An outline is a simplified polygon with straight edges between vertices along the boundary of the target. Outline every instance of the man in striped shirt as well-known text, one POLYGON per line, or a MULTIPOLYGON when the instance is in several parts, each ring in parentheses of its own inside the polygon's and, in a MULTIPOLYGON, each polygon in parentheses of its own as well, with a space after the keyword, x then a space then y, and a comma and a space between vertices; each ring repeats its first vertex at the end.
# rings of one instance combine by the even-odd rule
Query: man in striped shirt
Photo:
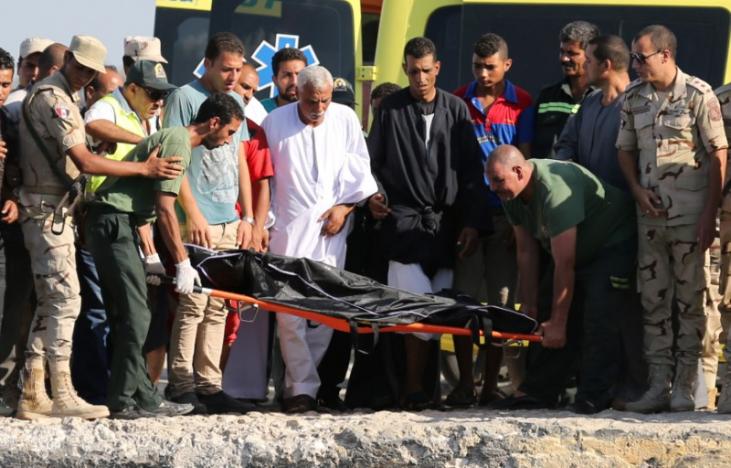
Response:
POLYGON ((531 157, 544 158, 553 157, 554 153, 553 147, 562 131, 567 119, 578 111, 583 98, 593 90, 589 85, 584 69, 584 63, 586 59, 585 51, 589 41, 599 35, 599 29, 596 25, 583 21, 574 21, 564 26, 559 34, 560 46, 560 52, 559 56, 564 78, 560 82, 542 89, 536 102, 535 130, 531 148, 531 157))

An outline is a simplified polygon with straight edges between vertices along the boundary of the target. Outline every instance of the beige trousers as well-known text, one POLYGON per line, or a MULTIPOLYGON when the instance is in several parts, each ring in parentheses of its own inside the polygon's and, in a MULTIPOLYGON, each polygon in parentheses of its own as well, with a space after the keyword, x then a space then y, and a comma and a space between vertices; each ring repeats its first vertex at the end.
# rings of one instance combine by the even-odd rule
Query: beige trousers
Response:
POLYGON ((24 193, 21 200, 20 222, 26 247, 29 253, 37 298, 37 304, 29 337, 26 353, 29 357, 47 355, 49 360, 70 360, 73 329, 81 308, 80 284, 77 276, 74 227, 71 216, 66 217, 62 234, 54 234, 51 230, 54 207, 62 197, 45 195, 24 193))
MULTIPOLYGON (((220 361, 227 311, 224 300, 200 294, 181 295, 171 334, 169 363, 170 375, 170 395, 174 397, 191 392, 212 394, 222 390, 222 372, 220 368, 220 361)), ((236 249, 236 237, 239 221, 229 223, 209 226, 212 248, 216 250, 236 249)), ((189 241, 189 234, 181 227, 184 241, 189 241)))

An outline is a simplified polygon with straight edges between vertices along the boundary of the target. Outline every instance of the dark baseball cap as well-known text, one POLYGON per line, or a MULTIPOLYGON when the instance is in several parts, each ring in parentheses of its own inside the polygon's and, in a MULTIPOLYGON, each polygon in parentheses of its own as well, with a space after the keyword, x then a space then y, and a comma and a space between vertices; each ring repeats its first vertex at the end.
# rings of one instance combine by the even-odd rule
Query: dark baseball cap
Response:
POLYGON ((332 101, 341 104, 351 107, 355 107, 355 97, 353 88, 349 81, 340 77, 333 78, 333 86, 332 101))
POLYGON ((169 91, 177 87, 169 83, 164 69, 162 63, 146 60, 139 60, 132 65, 127 73, 125 84, 135 84, 147 88, 162 91, 169 91))

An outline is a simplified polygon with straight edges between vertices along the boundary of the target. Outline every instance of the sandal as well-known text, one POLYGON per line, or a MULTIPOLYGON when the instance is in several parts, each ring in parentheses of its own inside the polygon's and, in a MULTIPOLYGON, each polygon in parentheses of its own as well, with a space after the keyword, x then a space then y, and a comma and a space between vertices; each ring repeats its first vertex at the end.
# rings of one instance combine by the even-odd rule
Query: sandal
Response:
POLYGON ((472 389, 468 390, 460 387, 455 387, 452 391, 446 398, 443 403, 446 406, 454 408, 467 408, 475 405, 476 401, 476 395, 472 389))

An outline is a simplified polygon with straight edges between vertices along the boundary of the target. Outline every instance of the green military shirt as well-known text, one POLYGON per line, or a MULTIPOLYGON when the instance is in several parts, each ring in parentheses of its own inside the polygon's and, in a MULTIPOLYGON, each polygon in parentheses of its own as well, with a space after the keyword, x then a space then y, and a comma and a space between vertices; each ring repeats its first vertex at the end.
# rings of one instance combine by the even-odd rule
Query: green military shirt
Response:
POLYGON ((669 93, 658 93, 651 84, 636 80, 628 86, 621 114, 621 123, 616 145, 618 149, 631 152, 638 151, 638 168, 640 185, 658 195, 667 214, 666 218, 652 218, 638 211, 638 222, 647 225, 679 226, 697 223, 707 199, 710 159, 709 153, 728 147, 719 103, 710 86, 702 80, 688 75, 678 69, 675 81, 669 93))
POLYGON ((602 248, 613 245, 633 237, 636 231, 633 202, 630 196, 619 189, 602 181, 585 168, 576 163, 543 159, 533 159, 528 162, 534 167, 531 181, 533 192, 531 199, 526 203, 520 197, 507 201, 503 205, 510 224, 523 226, 550 253, 550 239, 573 227, 577 227, 576 256, 576 265, 580 267, 590 262, 602 248))
POLYGON ((160 130, 151 136, 144 139, 131 150, 124 159, 126 161, 141 162, 146 160, 149 154, 156 146, 160 146, 158 157, 181 156, 183 171, 180 176, 172 180, 153 179, 140 177, 108 177, 101 186, 97 189, 93 203, 99 203, 111 206, 121 212, 135 214, 141 224, 151 221, 155 218, 155 192, 160 191, 178 194, 185 172, 191 160, 191 149, 190 136, 186 127, 174 127, 160 130))

